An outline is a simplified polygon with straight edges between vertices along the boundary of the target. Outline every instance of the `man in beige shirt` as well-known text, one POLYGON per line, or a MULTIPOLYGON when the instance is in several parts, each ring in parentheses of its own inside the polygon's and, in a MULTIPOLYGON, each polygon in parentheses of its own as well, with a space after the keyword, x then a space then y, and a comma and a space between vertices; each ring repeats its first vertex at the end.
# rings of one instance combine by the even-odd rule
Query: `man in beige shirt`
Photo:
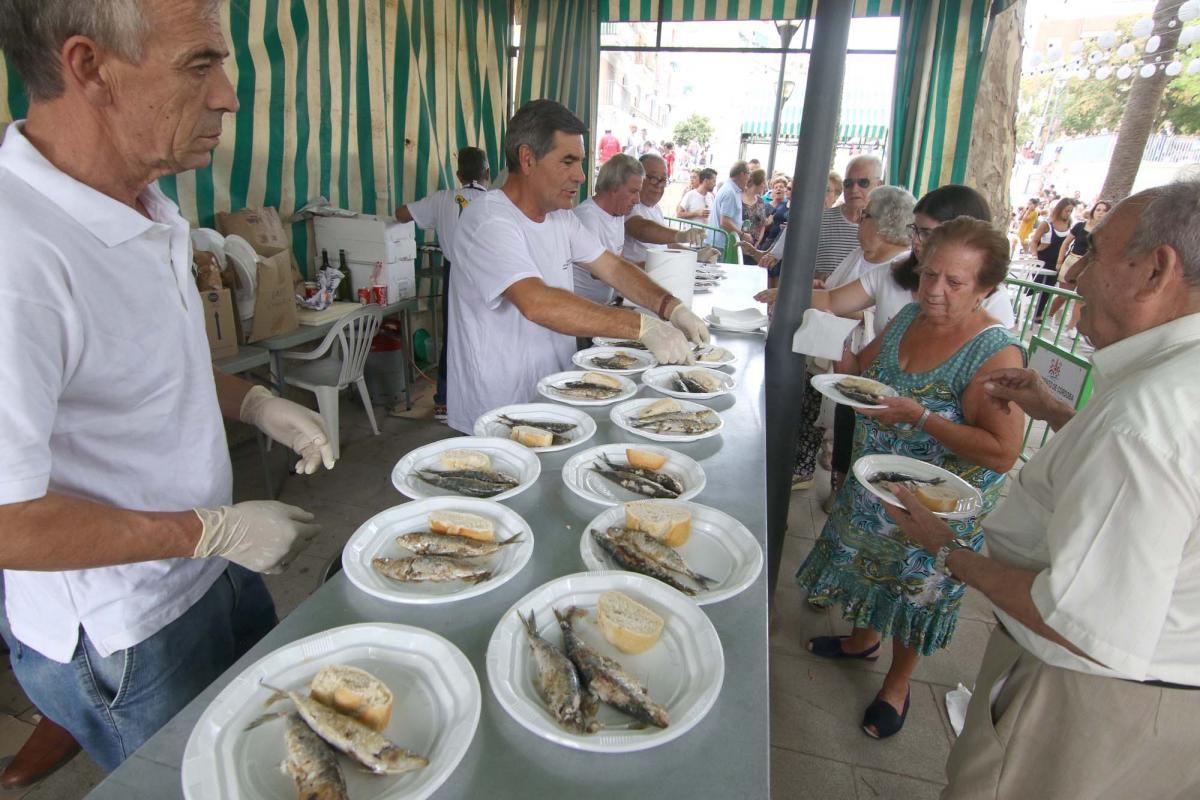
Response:
POLYGON ((1015 402, 1034 418, 1046 421, 1057 433, 1021 471, 1006 500, 984 521, 989 555, 976 554, 953 539, 947 527, 900 489, 907 511, 891 509, 904 533, 935 555, 937 567, 988 595, 1000 623, 988 644, 963 731, 951 755, 943 800, 978 798, 1200 798, 1200 760, 1194 756, 1200 733, 1200 426, 1196 425, 1200 380, 1200 246, 1194 223, 1200 212, 1200 181, 1149 189, 1125 200, 1093 231, 1093 245, 1077 274, 1084 304, 1079 329, 1094 343, 1094 396, 1079 413, 1060 401, 1032 369, 1003 370, 984 377, 984 388, 999 403, 1015 402))

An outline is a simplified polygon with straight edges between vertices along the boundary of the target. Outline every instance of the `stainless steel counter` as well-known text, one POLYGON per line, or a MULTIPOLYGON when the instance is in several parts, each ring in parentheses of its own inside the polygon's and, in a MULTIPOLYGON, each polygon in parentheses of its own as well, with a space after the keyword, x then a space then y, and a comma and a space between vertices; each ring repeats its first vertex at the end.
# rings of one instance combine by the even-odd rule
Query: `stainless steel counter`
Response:
MULTIPOLYGON (((769 726, 766 574, 737 597, 704 608, 722 639, 726 664, 724 684, 718 701, 703 721, 680 739, 648 751, 618 756, 576 752, 538 738, 514 722, 494 699, 486 678, 486 646, 500 615, 525 594, 549 580, 584 569, 578 550, 583 527, 602 509, 573 495, 561 482, 560 468, 579 448, 542 456, 543 471, 535 487, 504 503, 523 515, 534 529, 537 547, 523 572, 493 592, 456 603, 425 607, 390 604, 361 594, 340 574, 313 594, 259 644, 181 712, 88 796, 92 798, 164 800, 183 797, 178 773, 186 741, 201 712, 232 678, 264 655, 289 642, 334 627, 362 621, 389 621, 424 627, 447 637, 465 653, 479 675, 483 696, 481 720, 470 749, 452 777, 434 794, 434 798, 603 798, 647 796, 656 800, 716 798, 769 798, 769 726)), ((719 436, 697 442, 668 445, 700 461, 707 474, 707 487, 693 501, 718 508, 742 521, 766 548, 763 385, 763 335, 714 333, 715 342, 737 354, 735 394, 704 403, 721 413, 726 423, 719 436)), ((703 315, 713 304, 735 308, 753 305, 750 296, 765 285, 765 271, 732 265, 719 291, 695 297, 694 308, 703 315)), ((644 441, 611 425, 607 406, 591 410, 599 429, 587 446, 620 441, 644 441)), ((656 396, 652 390, 642 387, 638 396, 656 396)), ((380 502, 403 502, 399 493, 380 502)))

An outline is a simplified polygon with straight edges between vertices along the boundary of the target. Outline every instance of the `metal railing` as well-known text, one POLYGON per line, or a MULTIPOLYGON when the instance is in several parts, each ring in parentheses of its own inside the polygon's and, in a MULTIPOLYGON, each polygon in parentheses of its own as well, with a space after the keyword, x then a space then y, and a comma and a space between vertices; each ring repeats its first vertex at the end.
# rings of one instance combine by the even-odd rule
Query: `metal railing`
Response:
POLYGON ((723 244, 715 245, 723 252, 720 259, 722 263, 736 264, 740 263, 738 249, 738 239, 726 230, 693 220, 687 220, 669 216, 665 218, 667 226, 682 230, 693 228, 701 229, 712 234, 714 243, 718 241, 723 244))

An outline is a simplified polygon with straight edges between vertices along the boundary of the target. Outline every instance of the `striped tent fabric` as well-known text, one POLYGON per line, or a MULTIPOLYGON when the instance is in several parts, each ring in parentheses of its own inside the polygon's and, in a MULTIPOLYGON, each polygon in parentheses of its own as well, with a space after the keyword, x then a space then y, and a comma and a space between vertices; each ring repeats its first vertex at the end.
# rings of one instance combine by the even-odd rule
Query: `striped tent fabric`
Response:
POLYGON ((964 181, 975 101, 983 62, 986 27, 991 0, 930 0, 912 3, 902 19, 898 51, 892 121, 892 137, 887 174, 918 196, 941 185, 964 181))
MULTIPOLYGON (((481 146, 497 164, 505 116, 510 22, 506 0, 237 0, 221 4, 222 24, 233 56, 225 64, 240 101, 240 111, 226 118, 224 134, 210 167, 159 180, 194 225, 212 227, 216 211, 274 205, 286 219, 309 199, 322 195, 338 206, 365 212, 388 214, 399 203, 418 198, 454 182, 453 152, 465 145, 481 146)), ((19 78, 6 67, 0 70, 0 120, 24 117, 28 105, 19 78)), ((312 263, 305 225, 292 225, 294 251, 302 264, 312 263)))
MULTIPOLYGON (((515 94, 515 108, 533 99, 551 99, 563 103, 592 130, 598 116, 600 44, 599 0, 522 0, 517 11, 521 32, 515 94)), ((580 200, 587 198, 594 155, 589 151, 587 158, 589 166, 585 171, 587 179, 581 189, 580 200)))
MULTIPOLYGON (((675 22, 743 20, 779 20, 800 19, 813 15, 817 0, 600 0, 601 20, 607 22, 657 22, 661 16, 661 20, 675 22)), ((900 16, 903 0, 853 0, 855 17, 900 16)), ((834 2, 845 2, 848 0, 830 0, 834 2)))

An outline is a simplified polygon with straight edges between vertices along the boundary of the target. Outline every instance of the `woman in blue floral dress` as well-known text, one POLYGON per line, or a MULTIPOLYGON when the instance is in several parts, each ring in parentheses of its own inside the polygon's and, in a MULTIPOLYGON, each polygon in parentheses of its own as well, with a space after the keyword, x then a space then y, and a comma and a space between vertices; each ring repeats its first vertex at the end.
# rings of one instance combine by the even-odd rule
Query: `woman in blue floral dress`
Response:
MULTIPOLYGON (((899 312, 882 334, 858 356, 863 375, 894 387, 901 396, 886 399, 887 410, 858 410, 853 458, 875 454, 901 454, 946 468, 980 489, 984 499, 983 515, 992 509, 1005 476, 1018 457, 1024 417, 986 396, 981 377, 995 370, 1025 364, 1019 340, 984 311, 981 305, 1007 275, 1008 241, 987 222, 961 217, 937 227, 924 245, 917 301, 899 312)), ((883 636, 892 638, 893 659, 880 692, 863 717, 864 732, 879 739, 898 732, 908 711, 909 680, 919 658, 946 646, 954 632, 965 586, 935 565, 935 558, 903 536, 876 497, 852 477, 842 486, 822 535, 798 572, 796 580, 813 598, 840 603, 855 632, 848 636, 814 638, 807 645, 813 654, 833 658, 877 658, 883 636)), ((979 517, 951 523, 962 541, 978 551, 984 542, 979 517)))

